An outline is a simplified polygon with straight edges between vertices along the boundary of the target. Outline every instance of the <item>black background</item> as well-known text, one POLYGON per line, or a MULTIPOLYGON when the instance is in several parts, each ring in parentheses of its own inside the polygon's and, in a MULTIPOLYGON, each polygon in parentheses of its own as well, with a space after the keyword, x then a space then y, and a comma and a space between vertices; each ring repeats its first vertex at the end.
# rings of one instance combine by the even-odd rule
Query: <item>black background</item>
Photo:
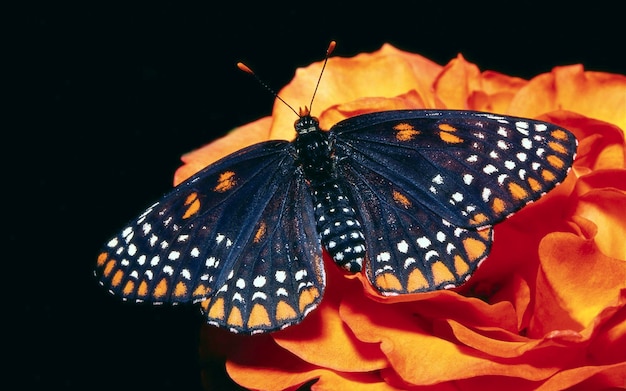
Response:
POLYGON ((179 165, 180 155, 206 143, 232 128, 271 113, 272 97, 233 65, 242 59, 277 90, 290 81, 296 68, 321 59, 330 40, 339 41, 335 54, 343 57, 376 50, 385 42, 425 56, 443 65, 460 53, 481 67, 528 79, 555 66, 582 62, 588 70, 626 73, 623 44, 622 12, 606 1, 579 3, 569 1, 479 2, 436 1, 386 2, 342 2, 296 1, 285 3, 233 1, 223 2, 127 1, 23 2, 20 9, 4 12, 9 18, 3 53, 6 99, 3 131, 4 207, 2 213, 4 250, 2 259, 4 283, 5 358, 10 364, 5 389, 145 390, 198 390, 200 386, 197 358, 198 330, 202 321, 196 308, 147 307, 122 303, 102 290, 91 274, 100 245, 172 186, 172 174, 179 165))

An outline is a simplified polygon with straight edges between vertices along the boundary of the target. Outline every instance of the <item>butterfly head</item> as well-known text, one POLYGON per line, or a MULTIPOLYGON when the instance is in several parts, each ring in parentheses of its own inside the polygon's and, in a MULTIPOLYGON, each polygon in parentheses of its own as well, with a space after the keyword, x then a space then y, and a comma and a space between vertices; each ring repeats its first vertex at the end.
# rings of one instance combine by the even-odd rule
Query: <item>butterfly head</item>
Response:
POLYGON ((310 115, 310 111, 306 106, 299 109, 299 118, 295 121, 294 125, 295 129, 299 135, 301 135, 320 130, 319 123, 318 119, 310 115))

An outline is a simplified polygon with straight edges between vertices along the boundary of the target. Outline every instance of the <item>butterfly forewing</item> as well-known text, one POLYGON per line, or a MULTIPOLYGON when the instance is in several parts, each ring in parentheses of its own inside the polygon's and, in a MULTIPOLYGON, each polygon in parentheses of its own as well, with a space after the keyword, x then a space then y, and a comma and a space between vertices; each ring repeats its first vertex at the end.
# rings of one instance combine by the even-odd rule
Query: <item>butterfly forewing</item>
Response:
POLYGON ((503 117, 484 113, 461 111, 407 110, 368 114, 343 121, 331 129, 337 146, 336 156, 339 162, 363 167, 376 172, 401 189, 410 201, 460 227, 481 227, 497 223, 529 202, 537 199, 564 179, 573 160, 576 148, 576 139, 567 131, 548 123, 512 117, 503 117))
POLYGON ((299 320, 319 302, 324 288, 324 280, 319 241, 316 235, 312 204, 299 168, 295 165, 291 143, 283 141, 274 141, 256 145, 240 151, 206 168, 176 188, 148 209, 105 245, 98 258, 96 273, 109 290, 126 299, 141 301, 166 302, 201 301, 212 298, 203 305, 210 322, 238 331, 250 332, 271 330, 299 320), (307 237, 305 245, 295 245, 307 237))

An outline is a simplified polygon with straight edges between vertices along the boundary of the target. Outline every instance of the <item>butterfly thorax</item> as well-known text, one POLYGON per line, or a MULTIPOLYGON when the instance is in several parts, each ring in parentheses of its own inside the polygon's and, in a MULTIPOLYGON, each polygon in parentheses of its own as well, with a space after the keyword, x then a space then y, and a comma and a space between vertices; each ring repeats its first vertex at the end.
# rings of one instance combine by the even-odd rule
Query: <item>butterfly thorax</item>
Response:
POLYGON ((361 270, 365 253, 365 240, 358 219, 349 199, 339 184, 332 147, 328 139, 328 133, 320 129, 318 119, 309 115, 304 115, 294 124, 298 134, 294 143, 297 155, 297 162, 301 169, 308 184, 313 198, 316 221, 316 227, 323 245, 339 266, 351 272, 357 272, 361 270))

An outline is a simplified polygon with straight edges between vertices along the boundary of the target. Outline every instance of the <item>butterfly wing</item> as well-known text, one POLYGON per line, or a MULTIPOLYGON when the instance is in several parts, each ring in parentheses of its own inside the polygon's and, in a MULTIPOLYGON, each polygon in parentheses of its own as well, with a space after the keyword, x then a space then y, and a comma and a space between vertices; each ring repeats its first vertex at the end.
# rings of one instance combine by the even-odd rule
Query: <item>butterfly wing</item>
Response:
POLYGON ((356 205, 363 227, 369 260, 366 271, 371 283, 383 293, 390 294, 426 291, 456 286, 465 281, 489 252, 493 225, 547 192, 564 179, 575 155, 576 139, 568 131, 545 122, 469 111, 405 110, 368 114, 341 121, 330 130, 334 143, 339 175, 356 205))
POLYGON ((250 333, 272 331, 299 321, 321 301, 325 283, 321 247, 315 231, 315 220, 311 198, 301 173, 294 161, 293 147, 287 141, 269 141, 241 150, 204 169, 180 185, 149 208, 104 246, 98 259, 96 274, 111 292, 127 300, 176 303, 202 300, 202 307, 210 323, 237 332, 250 333))

